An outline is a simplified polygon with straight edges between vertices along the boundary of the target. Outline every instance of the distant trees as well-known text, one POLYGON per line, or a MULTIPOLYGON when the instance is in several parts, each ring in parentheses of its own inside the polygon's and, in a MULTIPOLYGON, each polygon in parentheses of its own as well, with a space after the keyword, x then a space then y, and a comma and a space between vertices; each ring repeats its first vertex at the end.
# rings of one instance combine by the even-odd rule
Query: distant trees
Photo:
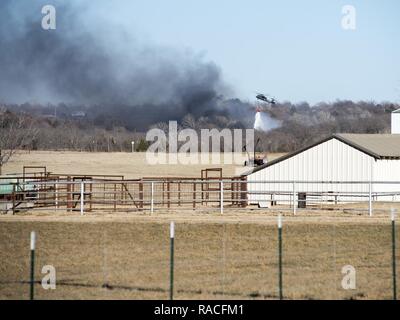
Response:
POLYGON ((9 111, 4 107, 0 107, 0 176, 2 173, 2 166, 7 163, 18 150, 23 149, 30 149, 37 133, 37 129, 34 126, 34 120, 28 115, 20 113, 13 113, 9 111))
POLYGON ((139 152, 143 152, 147 151, 148 147, 150 146, 150 142, 147 141, 143 138, 141 138, 136 148, 136 151, 139 152))
MULTIPOLYGON (((2 107, 0 111, 0 166, 8 161, 18 149, 67 150, 100 152, 131 151, 132 146, 131 142, 135 140, 135 147, 137 151, 146 151, 149 145, 145 138, 145 130, 137 132, 136 128, 124 126, 118 117, 126 117, 126 121, 136 113, 120 113, 128 108, 115 109, 115 116, 111 117, 101 113, 101 106, 95 115, 91 114, 89 109, 77 106, 57 105, 57 117, 55 117, 55 106, 44 106, 27 104, 2 107), (71 116, 72 111, 84 110, 86 116, 77 118, 71 116)), ((390 113, 400 106, 389 103, 378 104, 371 102, 337 101, 333 103, 321 103, 311 106, 306 102, 295 104, 288 102, 282 102, 270 107, 264 106, 265 112, 271 117, 271 129, 267 132, 256 132, 256 138, 261 138, 256 151, 281 152, 289 152, 305 146, 334 133, 385 133, 390 132, 390 113)), ((170 119, 178 121, 178 130, 185 129, 192 129, 200 134, 201 129, 237 129, 252 128, 254 121, 255 111, 250 104, 243 105, 239 100, 224 101, 223 109, 231 112, 218 112, 196 115, 189 113, 180 119, 170 119)), ((157 128, 168 134, 169 126, 167 120, 162 122, 156 121, 146 129, 157 128)), ((152 112, 147 111, 149 118, 152 112)))
POLYGON ((132 140, 136 142, 145 136, 143 134, 128 131, 125 128, 117 127, 107 130, 88 123, 83 126, 73 121, 58 121, 57 125, 51 125, 46 121, 41 120, 37 125, 39 130, 35 145, 37 149, 52 150, 69 150, 78 151, 101 152, 130 152, 132 148, 131 144, 132 140))
POLYGON ((266 133, 258 132, 261 142, 259 148, 265 151, 274 152, 289 152, 304 147, 317 141, 334 133, 368 133, 373 134, 390 132, 390 115, 393 110, 400 108, 400 106, 390 103, 377 104, 370 102, 337 101, 333 103, 321 103, 311 107, 304 103, 293 105, 289 103, 284 103, 273 107, 267 110, 271 116, 281 120, 281 126, 266 133))

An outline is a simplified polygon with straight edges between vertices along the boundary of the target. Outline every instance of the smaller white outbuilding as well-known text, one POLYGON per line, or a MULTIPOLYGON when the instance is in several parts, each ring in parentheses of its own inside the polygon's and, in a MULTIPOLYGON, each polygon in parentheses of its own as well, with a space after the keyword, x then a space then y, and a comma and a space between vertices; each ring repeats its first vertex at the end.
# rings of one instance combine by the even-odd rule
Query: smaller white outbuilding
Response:
POLYGON ((368 201, 369 197, 364 196, 371 193, 375 201, 385 201, 400 200, 400 109, 392 113, 392 134, 336 134, 321 140, 314 144, 274 160, 256 168, 245 174, 248 182, 248 202, 254 204, 264 201, 288 202, 292 200, 293 194, 319 194, 326 199, 332 199, 329 194, 340 194, 340 201, 368 201))
POLYGON ((400 134, 400 109, 396 110, 397 111, 392 112, 391 117, 391 133, 394 134, 400 134))

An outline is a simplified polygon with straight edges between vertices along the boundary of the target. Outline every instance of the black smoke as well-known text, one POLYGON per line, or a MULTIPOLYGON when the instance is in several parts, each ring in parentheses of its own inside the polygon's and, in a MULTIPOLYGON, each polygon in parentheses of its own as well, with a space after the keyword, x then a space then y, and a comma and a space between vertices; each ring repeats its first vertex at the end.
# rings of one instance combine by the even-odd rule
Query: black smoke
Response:
POLYGON ((85 5, 81 5, 76 1, 37 1, 0 0, 0 102, 15 103, 31 102, 44 103, 66 103, 86 106, 91 113, 98 116, 122 119, 132 128, 143 129, 156 122, 171 120, 179 120, 189 113, 195 116, 229 113, 229 108, 223 102, 222 96, 231 91, 221 78, 221 71, 215 64, 194 53, 144 43, 134 38, 135 30, 125 30, 117 25, 110 25, 103 18, 94 19, 98 4, 96 1, 87 1, 85 5), (41 7, 48 4, 55 5, 57 12, 57 30, 44 30, 41 26, 41 7))

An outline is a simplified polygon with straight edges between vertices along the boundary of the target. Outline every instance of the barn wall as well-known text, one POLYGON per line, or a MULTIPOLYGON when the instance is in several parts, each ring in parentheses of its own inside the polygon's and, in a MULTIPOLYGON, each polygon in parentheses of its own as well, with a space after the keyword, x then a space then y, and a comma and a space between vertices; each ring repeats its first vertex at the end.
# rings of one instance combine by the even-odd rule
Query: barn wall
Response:
MULTIPOLYGON (((374 164, 374 181, 395 181, 400 182, 400 160, 377 160, 374 164)), ((395 192, 400 193, 400 184, 381 184, 373 186, 374 191, 394 193, 395 192)), ((393 200, 397 201, 400 200, 400 196, 392 194, 394 195, 389 195, 384 199, 389 200, 393 200)))
MULTIPOLYGON (((258 183, 260 181, 290 181, 294 180, 301 181, 370 181, 373 168, 374 158, 338 140, 333 138, 290 158, 252 174, 248 176, 248 181, 256 181, 256 183, 249 183, 248 187, 249 191, 293 192, 293 183, 258 183)), ((317 183, 309 184, 300 183, 296 185, 296 192, 338 192, 367 192, 369 189, 369 185, 324 184, 317 183)), ((271 196, 261 195, 253 195, 249 194, 249 199, 251 203, 270 200, 271 196)), ((280 200, 285 201, 290 200, 291 196, 284 196, 275 196, 275 200, 280 200)))

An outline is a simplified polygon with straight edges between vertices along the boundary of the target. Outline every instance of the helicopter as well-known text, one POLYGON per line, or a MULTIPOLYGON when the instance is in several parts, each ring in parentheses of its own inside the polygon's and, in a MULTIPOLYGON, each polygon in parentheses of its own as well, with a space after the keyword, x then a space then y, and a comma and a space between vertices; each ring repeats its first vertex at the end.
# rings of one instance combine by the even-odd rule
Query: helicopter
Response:
POLYGON ((277 103, 275 98, 271 97, 268 95, 266 95, 262 93, 256 93, 257 95, 256 94, 256 99, 260 100, 261 101, 266 102, 270 104, 275 105, 277 103))

